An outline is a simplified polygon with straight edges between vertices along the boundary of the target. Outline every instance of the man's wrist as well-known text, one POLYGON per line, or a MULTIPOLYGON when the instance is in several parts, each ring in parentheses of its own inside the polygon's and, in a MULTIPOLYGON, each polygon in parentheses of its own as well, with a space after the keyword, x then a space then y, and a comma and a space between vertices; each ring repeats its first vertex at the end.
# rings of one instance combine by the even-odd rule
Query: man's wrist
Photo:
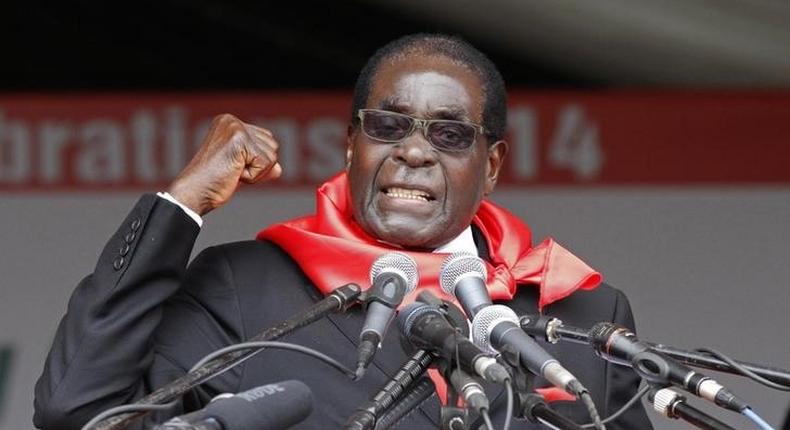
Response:
POLYGON ((202 226, 203 221, 201 216, 197 213, 184 204, 179 201, 167 192, 158 192, 157 196, 173 203, 180 207, 185 213, 197 223, 199 227, 203 227, 202 226))

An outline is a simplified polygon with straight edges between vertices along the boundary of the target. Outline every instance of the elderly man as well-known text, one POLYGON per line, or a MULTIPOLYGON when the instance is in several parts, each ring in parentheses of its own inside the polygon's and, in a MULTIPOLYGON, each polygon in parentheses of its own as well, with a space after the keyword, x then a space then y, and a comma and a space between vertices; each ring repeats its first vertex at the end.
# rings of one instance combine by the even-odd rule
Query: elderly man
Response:
MULTIPOLYGON (((205 250, 186 268, 203 216, 228 201, 240 185, 279 177, 276 136, 227 114, 216 118, 200 150, 164 194, 143 196, 104 249, 93 273, 82 281, 74 293, 37 386, 35 424, 42 429, 76 429, 101 410, 132 401, 178 377, 209 351, 246 339, 304 309, 338 286, 351 281, 363 284, 372 260, 378 255, 398 249, 416 258, 423 280, 418 289, 435 287, 437 267, 448 252, 472 251, 487 261, 491 274, 488 285, 494 299, 505 301, 519 314, 540 310, 582 327, 604 320, 634 326, 625 295, 599 282, 600 276, 550 240, 533 248, 527 227, 511 214, 483 199, 494 189, 506 154, 505 130, 506 104, 504 83, 495 66, 481 53, 460 39, 440 35, 410 35, 379 49, 362 71, 355 88, 351 121, 348 128, 347 169, 318 189, 316 214, 263 229, 256 240, 222 245, 205 250)), ((296 378, 306 383, 314 393, 314 412, 299 428, 337 428, 407 360, 396 335, 389 335, 363 380, 354 382, 309 357, 281 351, 266 351, 212 380, 185 396, 178 410, 198 409, 219 392, 236 392, 269 382, 296 378)), ((550 350, 590 389, 602 417, 615 412, 635 393, 639 379, 628 369, 606 363, 581 346, 558 345, 550 350)), ((288 336, 287 341, 310 346, 351 365, 356 362, 358 336, 365 313, 356 310, 319 321, 288 336)), ((400 428, 437 428, 439 400, 434 396, 401 421, 400 428)), ((640 406, 609 425, 610 429, 645 429, 651 426, 640 406)), ((576 402, 556 402, 557 409, 578 422, 589 422, 586 409, 576 402)), ((504 420, 504 397, 491 392, 494 422, 504 420)), ((521 428, 538 428, 536 424, 520 423, 521 428)))

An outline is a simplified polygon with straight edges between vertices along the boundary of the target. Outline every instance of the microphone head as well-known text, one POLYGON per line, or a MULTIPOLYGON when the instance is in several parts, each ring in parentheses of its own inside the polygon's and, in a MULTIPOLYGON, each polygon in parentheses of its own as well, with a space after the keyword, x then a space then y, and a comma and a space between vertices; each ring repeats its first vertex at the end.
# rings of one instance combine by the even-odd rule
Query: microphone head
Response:
POLYGON ((413 291, 416 287, 419 281, 417 265, 413 258, 403 253, 397 252, 389 252, 378 257, 373 263, 370 270, 370 280, 371 284, 375 284, 375 279, 379 276, 386 273, 391 273, 399 275, 405 281, 406 293, 413 291))
POLYGON ((403 336, 410 340, 412 336, 411 334, 413 326, 418 319, 424 315, 431 314, 435 314, 443 317, 443 315, 439 309, 433 306, 419 302, 413 302, 400 310, 397 317, 397 324, 403 336))
POLYGON ((487 276, 487 272, 485 264, 481 258, 469 252, 462 251, 454 253, 447 258, 443 263, 440 270, 440 284, 442 289, 448 294, 456 296, 455 289, 461 279, 470 276, 480 278, 485 283, 487 276))
POLYGON ((475 316, 472 323, 472 331, 473 341, 476 345, 489 352, 495 353, 499 352, 491 345, 491 332, 500 322, 507 321, 519 325, 518 317, 514 311, 505 305, 492 305, 482 308, 475 316))
POLYGON ((295 380, 289 380, 257 387, 235 395, 229 398, 224 398, 213 401, 205 407, 205 417, 214 419, 221 423, 222 427, 227 430, 240 430, 256 428, 279 429, 289 428, 302 421, 312 412, 312 392, 303 382, 295 380))

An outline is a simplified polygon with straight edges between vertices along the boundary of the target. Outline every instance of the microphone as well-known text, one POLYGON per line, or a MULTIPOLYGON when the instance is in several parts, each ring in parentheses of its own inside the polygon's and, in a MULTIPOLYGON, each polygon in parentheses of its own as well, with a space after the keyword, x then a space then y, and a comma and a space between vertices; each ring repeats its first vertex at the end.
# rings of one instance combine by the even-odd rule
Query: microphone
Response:
POLYGON ((451 372, 450 381, 455 391, 461 395, 467 406, 480 413, 484 410, 488 410, 490 406, 488 398, 481 384, 471 376, 458 367, 451 372))
POLYGON ((414 290, 418 282, 417 266, 415 261, 407 255, 399 252, 391 252, 378 257, 372 264, 370 271, 371 288, 365 292, 367 305, 366 316, 360 336, 360 343, 358 347, 358 358, 356 374, 356 378, 360 379, 372 361, 390 324, 394 317, 397 308, 401 303, 406 294, 414 290))
POLYGON ((288 428, 304 420, 312 411, 312 394, 310 389, 302 382, 295 379, 261 386, 227 397, 220 398, 211 402, 202 410, 177 417, 155 427, 154 430, 244 430, 256 428, 262 428, 275 430, 288 428))
POLYGON ((533 373, 542 376, 556 386, 578 396, 582 391, 586 391, 580 382, 530 337, 520 329, 517 315, 509 308, 502 305, 493 305, 485 283, 487 276, 484 261, 474 254, 460 252, 449 256, 443 264, 440 276, 442 288, 448 293, 455 296, 473 322, 473 339, 476 344, 495 352, 510 345, 518 351, 521 364, 533 373))
POLYGON ((682 419, 694 425, 699 428, 713 430, 735 430, 734 428, 724 423, 692 406, 686 402, 686 398, 673 390, 668 388, 664 388, 650 393, 650 399, 653 403, 654 409, 663 416, 674 419, 682 419))
POLYGON ((474 343, 493 352, 511 349, 518 353, 520 364, 536 375, 541 376, 557 387, 579 397, 587 391, 581 383, 554 358, 521 329, 517 315, 509 307, 502 305, 491 305, 480 310, 474 319, 472 329, 474 343))
POLYGON ((458 365, 464 370, 478 375, 489 382, 502 383, 510 378, 508 371, 492 357, 457 332, 456 328, 450 324, 439 309, 420 302, 414 302, 401 310, 397 318, 397 322, 402 334, 417 348, 430 350, 450 361, 459 360, 458 365))
POLYGON ((609 361, 630 366, 649 382, 660 384, 670 383, 727 409, 740 413, 750 406, 742 400, 736 397, 716 381, 657 351, 652 350, 648 344, 639 340, 633 332, 626 328, 617 324, 604 322, 594 325, 589 334, 590 338, 590 343, 598 355, 609 361))
POLYGON ((467 252, 460 252, 450 255, 443 263, 440 270, 440 285, 446 293, 456 297, 467 315, 472 320, 480 309, 492 305, 485 282, 487 278, 487 271, 483 260, 477 256, 467 252))
MULTIPOLYGON (((391 379, 383 386, 369 402, 358 408, 347 420, 342 429, 347 430, 361 430, 372 429, 378 425, 377 421, 381 414, 391 409, 401 398, 408 397, 408 390, 417 383, 416 381, 430 366, 434 360, 434 355, 424 350, 417 350, 391 379)), ((429 383, 431 392, 433 392, 433 384, 429 383)))

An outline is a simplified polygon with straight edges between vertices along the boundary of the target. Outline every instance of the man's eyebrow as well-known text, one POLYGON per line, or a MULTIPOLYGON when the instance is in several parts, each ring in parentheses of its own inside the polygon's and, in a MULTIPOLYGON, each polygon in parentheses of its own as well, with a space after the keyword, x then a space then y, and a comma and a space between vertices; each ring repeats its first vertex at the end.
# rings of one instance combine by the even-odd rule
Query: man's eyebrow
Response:
POLYGON ((378 104, 378 109, 395 112, 408 114, 411 113, 410 109, 405 104, 401 103, 395 98, 385 98, 378 104))
POLYGON ((435 119, 443 119, 463 121, 472 121, 467 110, 461 107, 453 106, 445 106, 433 111, 429 114, 430 118, 435 119))
MULTIPOLYGON (((460 106, 442 106, 433 111, 429 112, 426 117, 429 119, 444 119, 470 122, 472 121, 467 110, 460 106)), ((395 98, 386 98, 381 101, 378 106, 378 109, 413 115, 414 113, 412 109, 407 104, 401 103, 395 98)))

